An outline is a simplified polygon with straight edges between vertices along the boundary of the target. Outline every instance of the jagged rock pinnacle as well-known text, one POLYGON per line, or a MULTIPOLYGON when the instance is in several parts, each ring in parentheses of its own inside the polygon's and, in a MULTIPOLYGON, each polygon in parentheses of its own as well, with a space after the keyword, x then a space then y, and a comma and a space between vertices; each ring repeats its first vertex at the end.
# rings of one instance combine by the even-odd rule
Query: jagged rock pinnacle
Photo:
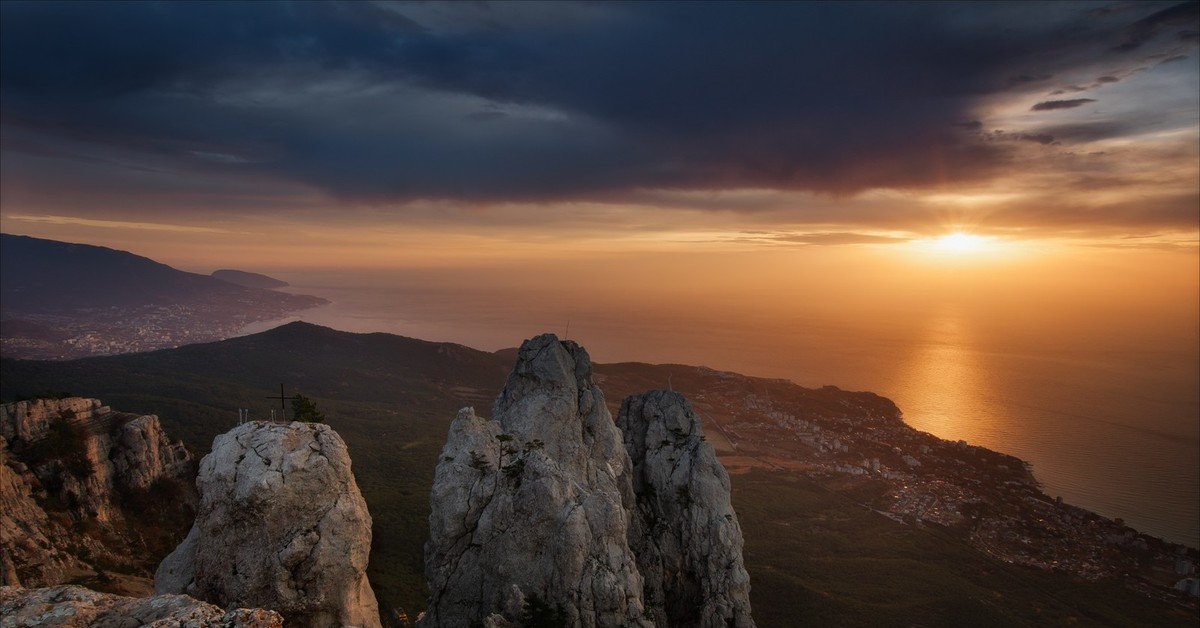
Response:
POLYGON ((750 628, 749 579, 741 563, 742 538, 729 499, 729 479, 708 446, 700 441, 699 427, 682 397, 656 394, 632 400, 626 423, 633 432, 624 437, 607 410, 602 392, 592 383, 590 358, 579 345, 547 334, 526 341, 489 420, 464 407, 452 422, 431 493, 431 539, 426 548, 426 572, 432 597, 422 627, 515 626, 535 613, 557 625, 586 627, 647 626, 730 626, 750 628), (654 499, 654 489, 688 492, 687 504, 654 499), (670 434, 675 453, 660 452, 660 434, 670 434), (651 579, 643 578, 643 564, 651 579))
POLYGON ((452 424, 437 470, 431 497, 431 539, 426 548, 426 572, 432 596, 423 627, 467 626, 475 622, 496 626, 513 625, 526 609, 542 605, 565 625, 588 627, 649 626, 641 607, 642 582, 626 540, 629 514, 623 504, 629 461, 600 391, 592 383, 588 354, 573 342, 561 342, 551 334, 526 341, 490 420, 479 417, 470 408, 462 410, 452 424))

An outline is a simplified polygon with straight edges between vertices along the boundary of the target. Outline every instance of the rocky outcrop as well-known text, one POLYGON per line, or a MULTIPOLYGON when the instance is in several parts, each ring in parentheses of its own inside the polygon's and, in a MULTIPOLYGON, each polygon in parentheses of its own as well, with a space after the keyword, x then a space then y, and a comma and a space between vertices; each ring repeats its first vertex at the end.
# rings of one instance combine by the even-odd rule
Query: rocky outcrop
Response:
MULTIPOLYGON (((25 401, 0 405, 0 467, 0 558, 0 564, 7 583, 41 586, 62 582, 69 575, 89 572, 92 562, 99 561, 137 571, 144 550, 160 536, 171 537, 171 529, 152 529, 141 512, 130 512, 129 505, 155 488, 174 483, 190 482, 191 457, 182 444, 169 441, 156 416, 115 412, 96 399, 68 398, 25 401), (130 517, 138 519, 139 531, 131 530, 130 517)), ((168 509, 156 504, 155 510, 188 509, 187 495, 178 495, 168 509)))
POLYGON ((111 409, 102 405, 100 400, 74 397, 59 399, 37 399, 4 404, 0 405, 0 434, 9 444, 37 442, 46 436, 53 421, 67 415, 77 420, 86 420, 111 413, 111 409))
POLYGON ((645 582, 647 610, 658 626, 684 626, 701 628, 752 627, 749 599, 749 576, 744 567, 742 554, 743 538, 731 501, 729 477, 710 445, 702 439, 700 423, 686 399, 676 392, 657 390, 625 399, 616 420, 632 462, 632 486, 636 504, 630 530, 630 544, 645 582))
POLYGON ((286 424, 257 421, 244 424, 214 439, 212 452, 202 459, 197 480, 200 502, 196 521, 186 540, 162 562, 155 577, 156 593, 185 593, 224 607, 249 606, 278 610, 291 626, 325 627, 344 626, 379 627, 378 606, 365 574, 371 542, 371 519, 351 471, 351 462, 343 440, 327 425, 295 422, 286 424))
POLYGON ((160 477, 182 477, 192 457, 181 442, 171 443, 156 416, 138 416, 122 422, 112 431, 108 459, 111 464, 114 482, 125 489, 148 490, 160 477))
POLYGON ((431 492, 431 538, 426 547, 426 572, 432 596, 422 626, 511 626, 537 623, 591 627, 624 626, 752 626, 748 597, 749 581, 741 559, 742 536, 730 504, 729 478, 704 442, 694 416, 679 395, 654 393, 630 401, 624 437, 607 410, 600 390, 593 384, 590 359, 579 345, 545 334, 525 342, 489 420, 463 408, 452 423, 431 492))
POLYGON ((464 408, 453 422, 435 476, 431 499, 431 539, 426 547, 426 574, 432 596, 422 626, 512 625, 525 614, 542 612, 569 626, 649 626, 642 609, 642 581, 627 542, 629 513, 624 504, 630 463, 600 390, 592 384, 588 354, 575 343, 545 335, 526 341, 489 421, 464 408))
POLYGON ((69 537, 69 531, 59 522, 52 523, 45 510, 34 499, 35 488, 30 481, 35 481, 25 464, 10 459, 5 440, 0 440, 0 584, 12 586, 21 585, 22 578, 32 584, 61 583, 68 573, 83 568, 78 559, 66 551, 61 540, 69 537))
POLYGON ((241 608, 228 611, 183 595, 166 595, 143 598, 133 598, 95 592, 78 586, 62 586, 39 589, 28 589, 4 586, 0 588, 0 624, 6 628, 53 626, 61 628, 150 626, 160 628, 282 628, 282 617, 274 611, 241 608))

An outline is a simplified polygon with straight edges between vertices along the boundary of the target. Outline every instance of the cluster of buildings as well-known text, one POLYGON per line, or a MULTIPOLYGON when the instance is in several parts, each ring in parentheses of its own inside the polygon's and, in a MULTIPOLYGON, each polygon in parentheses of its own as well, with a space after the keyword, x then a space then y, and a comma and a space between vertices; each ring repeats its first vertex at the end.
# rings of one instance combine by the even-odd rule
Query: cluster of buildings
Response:
POLYGON ((175 347, 192 343, 216 341, 234 336, 249 323, 269 317, 267 312, 257 317, 240 312, 171 305, 121 308, 113 307, 98 311, 87 311, 75 316, 22 314, 17 329, 25 329, 24 333, 5 333, 2 346, 5 357, 33 359, 65 359, 146 351, 175 347))
POLYGON ((1023 460, 960 441, 946 441, 907 426, 891 402, 867 393, 850 393, 834 389, 805 390, 790 384, 769 385, 757 379, 762 391, 750 394, 730 388, 728 396, 718 387, 699 395, 707 424, 718 423, 740 459, 755 457, 772 467, 802 472, 896 520, 919 526, 935 526, 960 536, 976 548, 1004 562, 1069 573, 1088 580, 1117 579, 1156 597, 1170 598, 1180 591, 1189 594, 1200 587, 1196 578, 1197 551, 1136 532, 1118 520, 1112 520, 1045 495, 1023 460))

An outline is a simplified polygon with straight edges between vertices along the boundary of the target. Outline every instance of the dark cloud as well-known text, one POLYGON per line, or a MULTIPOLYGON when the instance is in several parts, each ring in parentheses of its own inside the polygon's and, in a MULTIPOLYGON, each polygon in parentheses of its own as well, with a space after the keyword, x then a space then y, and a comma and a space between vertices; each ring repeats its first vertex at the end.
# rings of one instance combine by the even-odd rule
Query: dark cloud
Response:
POLYGON ((1086 104, 1096 102, 1096 99, 1086 98, 1078 99, 1056 100, 1038 102, 1031 107, 1031 111, 1044 111, 1066 109, 1076 108, 1086 104))
POLYGON ((1083 143, 1110 139, 1123 136, 1137 131, 1144 128, 1142 125, 1110 120, 1109 121, 1074 123, 1049 126, 1039 129, 1041 134, 1072 143, 1083 143))
POLYGON ((1183 2, 1156 12, 1133 23, 1126 28, 1124 41, 1115 47, 1117 51, 1126 52, 1138 49, 1164 31, 1173 31, 1178 39, 1186 39, 1189 33, 1194 33, 1196 24, 1200 21, 1200 2, 1183 2))
POLYGON ((1042 145, 1049 145, 1058 143, 1056 137, 1050 133, 1040 133, 1010 132, 1000 129, 989 131, 984 137, 991 141, 996 141, 1009 142, 1013 141, 1034 143, 1042 145))
POLYGON ((1018 140, 1036 143, 1043 145, 1047 145, 1054 144, 1056 141, 1053 135, 1046 133, 1024 134, 1018 134, 1018 140))
MULTIPOLYGON (((1174 47, 1189 10, 1151 3, 1098 14, 1091 5, 739 3, 479 4, 262 3, 0 3, 0 120, 5 126, 6 164, 26 159, 29 144, 46 154, 83 150, 101 169, 151 165, 177 178, 188 172, 250 185, 262 179, 315 188, 339 197, 378 203, 419 199, 544 200, 617 198, 643 189, 705 190, 765 188, 847 195, 873 188, 916 188, 987 179, 1008 167, 1011 149, 982 137, 978 106, 997 94, 1045 89, 1049 81, 1134 49, 1152 53, 1165 37, 1174 47), (15 128, 37 142, 10 143, 15 128)), ((1093 99, 1039 102, 1035 111, 1077 106, 1093 99)), ((1020 139, 1049 144, 1052 135, 1031 132, 1020 139)))

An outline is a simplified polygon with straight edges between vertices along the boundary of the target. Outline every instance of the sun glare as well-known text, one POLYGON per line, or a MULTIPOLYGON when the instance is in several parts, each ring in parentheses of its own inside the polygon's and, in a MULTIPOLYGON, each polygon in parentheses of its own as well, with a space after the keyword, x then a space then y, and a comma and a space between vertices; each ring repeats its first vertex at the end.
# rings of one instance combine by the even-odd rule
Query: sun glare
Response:
POLYGON ((980 252, 987 249, 991 239, 986 237, 959 232, 955 232, 935 239, 932 244, 936 250, 947 253, 966 254, 980 252))
POLYGON ((939 236, 910 241, 909 249, 933 261, 948 262, 979 262, 1003 259, 1008 259, 1028 249, 1020 243, 1004 238, 993 236, 978 235, 962 231, 956 231, 939 236))

